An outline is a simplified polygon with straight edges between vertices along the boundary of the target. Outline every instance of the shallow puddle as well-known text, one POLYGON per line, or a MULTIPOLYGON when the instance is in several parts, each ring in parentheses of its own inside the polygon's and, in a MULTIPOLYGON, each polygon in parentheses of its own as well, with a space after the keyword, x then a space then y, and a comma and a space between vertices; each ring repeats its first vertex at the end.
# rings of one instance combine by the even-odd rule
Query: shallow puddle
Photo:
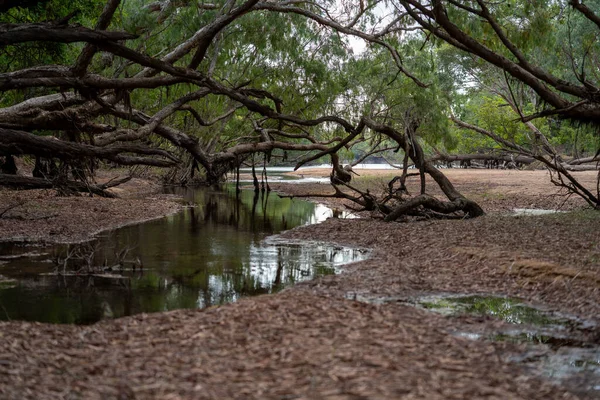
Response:
POLYGON ((474 295, 468 296, 448 296, 441 295, 437 296, 420 297, 415 303, 419 306, 446 315, 466 314, 485 315, 500 319, 511 324, 529 324, 539 326, 543 326, 554 325, 558 327, 563 326, 567 326, 572 322, 568 319, 562 318, 559 316, 525 304, 520 299, 491 296, 474 295))
POLYGON ((535 374, 549 379, 554 382, 559 382, 573 392, 580 395, 584 398, 600 398, 600 347, 587 348, 571 347, 560 347, 541 356, 537 353, 536 346, 531 346, 524 354, 514 358, 510 361, 516 362, 529 368, 535 374))
POLYGON ((600 398, 600 354, 599 335, 589 334, 600 330, 596 324, 571 316, 550 311, 524 303, 521 299, 488 295, 466 295, 444 294, 423 296, 408 300, 404 298, 374 298, 351 293, 346 298, 373 304, 398 303, 410 305, 448 316, 472 315, 501 320, 507 323, 499 328, 492 328, 475 331, 469 330, 468 323, 465 330, 451 333, 456 336, 474 340, 502 341, 526 345, 524 352, 516 356, 512 354, 506 359, 524 366, 533 374, 564 385, 572 391, 585 397, 600 398))
POLYGON ((514 208, 513 211, 512 215, 517 216, 535 216, 553 214, 565 212, 563 211, 551 209, 530 209, 514 208))
POLYGON ((274 194, 257 194, 245 190, 237 197, 233 187, 228 186, 220 190, 171 188, 171 192, 182 196, 190 207, 180 213, 165 218, 104 233, 94 242, 66 246, 34 247, 18 243, 0 245, 0 274, 13 281, 0 290, 0 320, 29 320, 60 323, 92 323, 106 317, 118 317, 144 312, 163 311, 182 308, 202 308, 234 301, 241 297, 275 292, 288 285, 318 276, 337 273, 341 265, 368 258, 368 251, 315 243, 292 242, 279 239, 264 240, 269 236, 297 226, 316 223, 334 215, 333 211, 321 205, 294 199, 282 199, 274 194), (93 265, 93 274, 88 273, 87 265, 93 265))
POLYGON ((525 304, 520 299, 484 295, 450 296, 439 295, 419 298, 415 303, 420 307, 447 315, 457 315, 466 314, 484 316, 500 319, 510 324, 508 328, 489 334, 480 334, 472 332, 458 332, 457 335, 471 339, 482 339, 496 341, 506 341, 519 344, 527 344, 527 350, 519 357, 512 357, 511 361, 527 366, 534 373, 564 384, 575 392, 588 396, 600 395, 600 347, 595 339, 590 340, 584 333, 594 325, 571 316, 560 314, 525 304), (544 349, 541 353, 540 348, 544 349))
POLYGON ((564 347, 578 347, 585 348, 593 346, 590 343, 580 340, 572 338, 537 332, 511 331, 493 334, 486 337, 488 340, 497 341, 504 341, 514 343, 527 343, 535 345, 545 345, 554 350, 564 347))

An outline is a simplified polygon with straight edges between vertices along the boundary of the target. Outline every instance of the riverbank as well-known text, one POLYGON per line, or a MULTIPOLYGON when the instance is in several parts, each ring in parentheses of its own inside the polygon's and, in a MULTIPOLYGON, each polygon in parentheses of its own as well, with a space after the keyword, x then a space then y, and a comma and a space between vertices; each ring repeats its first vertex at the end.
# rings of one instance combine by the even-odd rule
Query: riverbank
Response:
MULTIPOLYGON (((544 185, 534 194, 523 191, 544 177, 514 172, 482 186, 483 173, 457 187, 465 193, 479 196, 490 215, 472 220, 387 223, 367 218, 353 220, 330 219, 320 224, 297 228, 282 234, 283 238, 325 241, 374 249, 371 259, 346 266, 343 273, 304 282, 274 295, 246 298, 232 304, 201 310, 182 310, 108 320, 89 326, 64 326, 18 322, 0 323, 0 398, 48 399, 63 398, 106 399, 300 398, 313 399, 404 398, 427 399, 561 399, 594 398, 594 392, 575 393, 581 385, 555 386, 524 365, 509 361, 528 346, 504 341, 470 340, 453 332, 482 332, 503 324, 493 317, 471 316, 445 317, 404 304, 424 294, 438 293, 510 295, 594 322, 585 331, 589 344, 600 343, 600 233, 600 213, 581 211, 539 216, 511 216, 502 211, 512 208, 549 208, 542 195, 548 191, 544 185)), ((328 189, 327 185, 300 186, 288 185, 277 189, 296 194, 328 189)), ((580 207, 569 200, 565 207, 580 207)))
MULTIPOLYGON (((160 194, 160 185, 150 180, 136 178, 112 190, 120 197, 114 199, 83 195, 59 198, 54 190, 37 190, 19 191, 0 189, 0 241, 14 241, 60 243, 73 243, 92 239, 99 232, 155 219, 178 212, 185 205, 175 196, 160 194)), ((548 171, 479 170, 448 169, 443 171, 458 189, 467 197, 476 201, 489 213, 504 213, 521 208, 570 210, 585 207, 583 200, 574 196, 568 197, 550 182, 548 171)), ((293 196, 311 194, 320 195, 333 193, 331 186, 325 183, 291 184, 271 182, 270 186, 281 194, 293 196)), ((359 177, 356 183, 360 189, 383 190, 394 171, 386 170, 358 170, 359 177)), ((320 168, 308 168, 288 175, 320 178, 329 176, 330 170, 320 168)), ((315 197, 311 200, 329 205, 334 208, 345 209, 349 202, 333 198, 315 197)), ((593 171, 575 173, 586 186, 593 188, 596 175, 593 171)), ((103 171, 99 181, 107 181, 118 176, 103 171)), ((414 179, 408 181, 409 189, 417 190, 418 180, 414 179)))
MULTIPOLYGON (((110 190, 119 196, 118 198, 106 198, 97 196, 77 195, 66 197, 57 196, 55 190, 34 190, 20 191, 0 189, 0 242, 14 241, 56 243, 72 243, 90 240, 100 232, 159 218, 178 212, 184 206, 178 197, 160 194, 160 185, 149 180, 134 178, 128 182, 110 190)), ((110 174, 102 173, 101 180, 107 181, 114 177, 110 174)))
POLYGON ((7 399, 280 399, 507 399, 572 399, 576 397, 539 379, 523 375, 521 369, 502 360, 497 344, 458 338, 446 333, 446 319, 410 307, 393 304, 377 306, 295 290, 289 290, 279 294, 243 299, 236 303, 198 311, 183 310, 130 317, 89 326, 58 326, 13 322, 0 324, 0 397, 7 399))

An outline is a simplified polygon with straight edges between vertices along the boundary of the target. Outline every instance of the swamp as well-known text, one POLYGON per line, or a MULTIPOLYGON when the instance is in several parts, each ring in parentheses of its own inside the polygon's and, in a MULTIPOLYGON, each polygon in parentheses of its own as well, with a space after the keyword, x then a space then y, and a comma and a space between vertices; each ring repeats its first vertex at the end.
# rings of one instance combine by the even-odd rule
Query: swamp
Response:
POLYGON ((600 1, 376 0, 217 0, 213 2, 180 0, 0 0, 0 399, 600 399, 600 143, 600 1))

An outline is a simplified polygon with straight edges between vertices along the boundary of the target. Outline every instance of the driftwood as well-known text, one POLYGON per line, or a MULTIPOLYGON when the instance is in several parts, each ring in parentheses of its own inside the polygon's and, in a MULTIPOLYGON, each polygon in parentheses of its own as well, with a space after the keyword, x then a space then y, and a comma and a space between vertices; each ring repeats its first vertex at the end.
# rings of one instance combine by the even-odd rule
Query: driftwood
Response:
POLYGON ((526 164, 529 164, 536 160, 531 157, 517 155, 517 156, 506 154, 458 154, 456 155, 439 153, 427 159, 432 162, 439 161, 449 162, 460 161, 469 161, 473 160, 488 161, 511 162, 526 164))
MULTIPOLYGON (((467 129, 481 134, 490 138, 511 152, 529 156, 540 162, 550 171, 552 183, 569 191, 581 197, 591 206, 596 209, 600 210, 600 175, 599 173, 595 193, 580 183, 569 171, 596 170, 600 169, 599 163, 590 166, 578 165, 572 165, 564 162, 560 156, 550 144, 547 139, 539 129, 531 122, 526 122, 526 125, 536 138, 537 145, 529 148, 512 141, 507 140, 497 133, 469 124, 452 116, 452 121, 460 128, 467 129)), ((598 157, 597 153, 591 161, 598 157)))
POLYGON ((600 156, 593 156, 595 157, 590 157, 578 158, 568 161, 567 164, 574 165, 578 165, 588 163, 600 163, 600 156))
MULTIPOLYGON (((383 214, 386 221, 394 221, 404 215, 417 216, 445 216, 465 218, 472 218, 481 216, 485 214, 482 208, 475 202, 464 197, 441 171, 435 167, 433 162, 424 158, 422 149, 414 134, 419 126, 419 121, 407 112, 406 119, 410 121, 403 133, 387 125, 381 124, 367 117, 363 117, 359 126, 366 127, 393 140, 404 149, 406 156, 405 161, 410 159, 418 169, 421 182, 421 192, 419 196, 410 198, 403 193, 398 194, 393 189, 394 182, 398 180, 404 181, 408 175, 406 168, 403 175, 403 179, 395 178, 389 184, 389 194, 381 199, 368 192, 364 192, 349 184, 349 180, 345 181, 338 174, 340 170, 351 176, 336 163, 337 157, 331 155, 334 166, 331 178, 335 193, 327 196, 316 195, 320 197, 334 197, 347 199, 360 206, 360 209, 352 209, 356 211, 377 211, 383 214), (446 201, 437 199, 427 194, 427 176, 429 176, 442 191, 446 197, 446 201), (343 186, 351 190, 353 195, 343 191, 337 186, 343 186)), ((330 149, 329 153, 334 153, 334 149, 330 149)), ((328 154, 327 150, 321 154, 328 154)), ((405 186, 401 183, 401 189, 405 186)))
POLYGON ((598 165, 583 165, 577 164, 563 163, 562 165, 565 170, 570 171, 595 171, 600 170, 600 166, 598 165))

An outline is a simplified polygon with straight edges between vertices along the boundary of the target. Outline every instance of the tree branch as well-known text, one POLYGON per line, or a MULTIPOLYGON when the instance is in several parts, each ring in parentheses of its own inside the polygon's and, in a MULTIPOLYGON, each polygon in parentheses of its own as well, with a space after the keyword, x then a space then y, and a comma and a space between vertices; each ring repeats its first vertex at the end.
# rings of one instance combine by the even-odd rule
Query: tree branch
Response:
MULTIPOLYGON (((72 69, 74 76, 83 76, 86 72, 88 67, 92 60, 97 48, 91 44, 87 43, 85 46, 72 69)), ((108 28, 114 13, 120 4, 120 0, 109 0, 106 4, 97 22, 95 29, 98 31, 102 31, 108 28)))
POLYGON ((59 26, 49 23, 15 24, 5 24, 0 24, 0 46, 10 45, 20 43, 38 41, 67 43, 82 42, 87 42, 95 44, 107 41, 118 41, 138 38, 137 36, 124 32, 115 32, 99 31, 93 30, 83 27, 59 26))

